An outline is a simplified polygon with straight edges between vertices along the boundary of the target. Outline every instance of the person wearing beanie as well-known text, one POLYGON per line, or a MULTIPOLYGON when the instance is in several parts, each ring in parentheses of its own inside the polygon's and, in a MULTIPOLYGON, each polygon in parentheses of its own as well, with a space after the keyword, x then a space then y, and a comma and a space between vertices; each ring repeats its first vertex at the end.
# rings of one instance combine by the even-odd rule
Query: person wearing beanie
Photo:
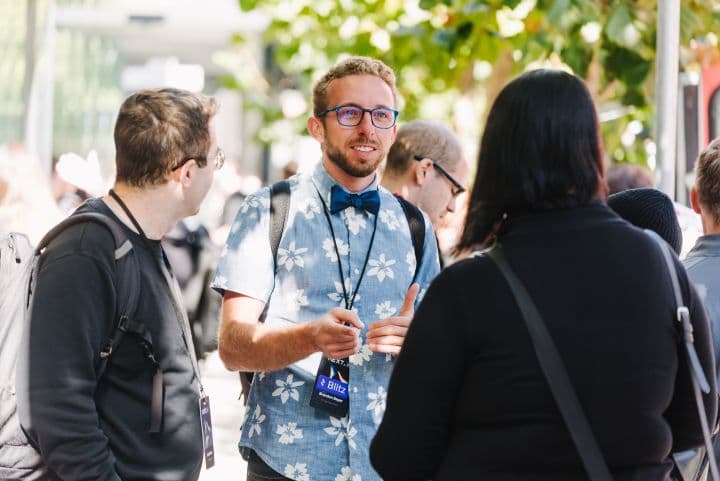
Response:
MULTIPOLYGON (((695 284, 706 309, 710 324, 715 356, 715 365, 720 367, 720 138, 716 138, 699 156, 695 168, 695 183, 690 193, 692 209, 700 215, 702 221, 703 235, 699 237, 683 262, 690 280, 695 284)), ((720 443, 715 435, 714 448, 716 457, 720 456, 720 443)))
POLYGON ((682 231, 676 215, 673 202, 665 193, 653 188, 638 188, 622 191, 608 196, 607 200, 608 206, 624 219, 637 227, 654 231, 659 235, 670 245, 678 256, 682 249, 682 231))

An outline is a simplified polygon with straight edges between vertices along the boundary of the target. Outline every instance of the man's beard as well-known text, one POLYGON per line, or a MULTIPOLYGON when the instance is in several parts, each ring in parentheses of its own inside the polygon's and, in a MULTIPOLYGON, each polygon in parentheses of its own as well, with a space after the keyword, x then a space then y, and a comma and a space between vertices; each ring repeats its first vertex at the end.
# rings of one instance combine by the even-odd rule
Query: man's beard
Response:
MULTIPOLYGON (((365 163, 359 163, 355 164, 351 163, 346 155, 338 148, 326 141, 324 144, 324 151, 330 161, 336 165, 347 174, 353 177, 360 178, 366 177, 375 172, 382 160, 382 156, 379 156, 376 160, 365 163)), ((358 142, 368 144, 378 148, 377 142, 372 142, 367 141, 363 142, 358 142)))

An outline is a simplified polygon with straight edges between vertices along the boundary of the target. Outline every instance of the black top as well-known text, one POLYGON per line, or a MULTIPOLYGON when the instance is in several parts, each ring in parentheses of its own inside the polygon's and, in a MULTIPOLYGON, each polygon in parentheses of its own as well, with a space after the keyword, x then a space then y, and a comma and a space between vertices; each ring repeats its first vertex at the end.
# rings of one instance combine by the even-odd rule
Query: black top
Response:
MULTIPOLYGON (((33 297, 28 365, 18 372, 29 371, 29 411, 19 407, 23 426, 30 427, 37 437, 44 460, 59 478, 66 480, 196 480, 199 474, 202 458, 202 440, 198 406, 199 389, 180 325, 152 256, 161 256, 160 243, 151 241, 154 252, 148 251, 140 237, 125 227, 139 262, 141 282, 139 305, 135 320, 144 324, 152 337, 154 354, 163 370, 164 397, 161 433, 149 434, 154 367, 145 355, 137 337, 126 334, 110 358, 104 376, 96 383, 98 356, 116 319, 114 240, 108 229, 94 223, 86 223, 70 227, 51 242, 40 261, 36 292, 33 297)), ((102 201, 93 201, 89 208, 115 217, 102 201)))
MULTIPOLYGON (((672 288, 660 250, 646 234, 619 218, 603 204, 595 203, 588 206, 529 215, 509 221, 500 236, 509 263, 529 292, 553 337, 615 480, 651 481, 663 480, 670 468, 669 452, 703 444, 685 359, 679 357, 672 288)), ((414 319, 390 381, 386 414, 371 447, 371 461, 384 480, 587 480, 578 455, 537 362, 526 327, 505 280, 489 257, 478 256, 456 263, 441 273, 431 285, 414 319)), ((696 348, 709 379, 715 382, 708 322, 694 289, 690 289, 684 269, 677 261, 679 277, 695 331, 696 348)), ((715 418, 717 406, 715 385, 705 400, 710 420, 715 418)))

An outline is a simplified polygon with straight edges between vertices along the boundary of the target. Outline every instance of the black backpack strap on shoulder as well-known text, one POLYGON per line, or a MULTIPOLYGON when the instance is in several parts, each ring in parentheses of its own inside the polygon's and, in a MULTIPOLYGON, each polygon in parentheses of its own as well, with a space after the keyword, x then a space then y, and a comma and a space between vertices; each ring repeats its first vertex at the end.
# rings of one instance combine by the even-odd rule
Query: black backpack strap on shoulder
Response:
POLYGON ((541 369, 567 428, 576 447, 589 478, 592 481, 609 481, 613 479, 572 384, 562 359, 541 315, 522 282, 517 277, 506 259, 501 244, 497 243, 487 253, 490 259, 496 264, 511 290, 527 328, 541 369))
MULTIPOLYGON (((279 245, 285 226, 289 210, 290 198, 290 182, 287 180, 280 180, 270 186, 269 235, 269 242, 272 254, 274 272, 276 271, 277 257, 277 253, 279 245)), ((241 396, 244 400, 244 404, 247 404, 250 387, 254 376, 254 372, 240 372, 239 375, 242 387, 241 396)), ((268 299, 259 318, 259 322, 264 322, 267 315, 269 304, 269 299, 268 299)))
POLYGON ((270 217, 269 236, 271 249, 273 257, 273 263, 276 264, 277 254, 281 237, 284 230, 289 209, 290 197, 290 183, 286 180, 282 180, 275 183, 270 186, 270 217))
POLYGON ((425 240, 425 222, 423 214, 418 207, 398 195, 395 195, 402 208, 408 223, 414 250, 416 262, 416 266, 413 281, 414 282, 420 267, 423 255, 425 240))
POLYGON ((114 238, 115 246, 114 257, 116 262, 117 298, 117 319, 110 333, 106 336, 106 340, 99 355, 100 361, 98 368, 98 379, 103 375, 108 360, 114 349, 119 343, 124 333, 123 326, 127 325, 133 317, 139 302, 140 271, 138 261, 133 252, 133 246, 122 227, 113 218, 98 212, 84 212, 71 215, 51 229, 38 244, 36 251, 37 255, 56 237, 67 228, 77 224, 93 222, 103 226, 109 230, 114 238))
MULTIPOLYGON (((276 272, 277 256, 279 245, 285 226, 289 209, 290 199, 290 183, 286 180, 282 180, 275 183, 270 186, 269 235, 269 240, 273 261, 273 267, 276 272)), ((266 316, 269 303, 269 298, 260 316, 259 321, 264 322, 266 316)))

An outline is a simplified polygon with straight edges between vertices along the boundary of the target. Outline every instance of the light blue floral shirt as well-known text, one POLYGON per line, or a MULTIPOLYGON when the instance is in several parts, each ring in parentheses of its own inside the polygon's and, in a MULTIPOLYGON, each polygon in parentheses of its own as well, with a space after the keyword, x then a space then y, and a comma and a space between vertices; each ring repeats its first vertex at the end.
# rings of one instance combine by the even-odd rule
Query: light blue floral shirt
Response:
MULTIPOLYGON (((243 423, 239 446, 253 449, 275 471, 297 481, 372 481, 380 479, 369 462, 369 446, 384 413, 387 387, 393 364, 393 356, 372 352, 364 342, 361 350, 350 358, 349 413, 340 419, 310 406, 309 402, 320 357, 318 353, 278 371, 256 374, 252 385, 243 423)), ((247 198, 233 224, 212 285, 217 291, 229 290, 269 302, 266 325, 281 327, 311 321, 334 307, 344 307, 343 291, 338 270, 338 259, 319 194, 330 206, 330 190, 335 183, 320 162, 312 174, 291 178, 291 201, 285 228, 278 250, 275 270, 269 243, 269 189, 265 188, 247 198)), ((377 229, 368 264, 353 306, 365 326, 360 335, 364 339, 369 323, 398 313, 416 271, 416 259, 406 218, 397 199, 375 182, 370 188, 378 188, 381 200, 377 229)), ((348 293, 352 292, 365 260, 374 224, 374 214, 349 207, 331 217, 348 293)), ((422 294, 439 270, 437 247, 430 220, 425 216, 426 229, 424 250, 416 281, 420 283, 422 294)))

